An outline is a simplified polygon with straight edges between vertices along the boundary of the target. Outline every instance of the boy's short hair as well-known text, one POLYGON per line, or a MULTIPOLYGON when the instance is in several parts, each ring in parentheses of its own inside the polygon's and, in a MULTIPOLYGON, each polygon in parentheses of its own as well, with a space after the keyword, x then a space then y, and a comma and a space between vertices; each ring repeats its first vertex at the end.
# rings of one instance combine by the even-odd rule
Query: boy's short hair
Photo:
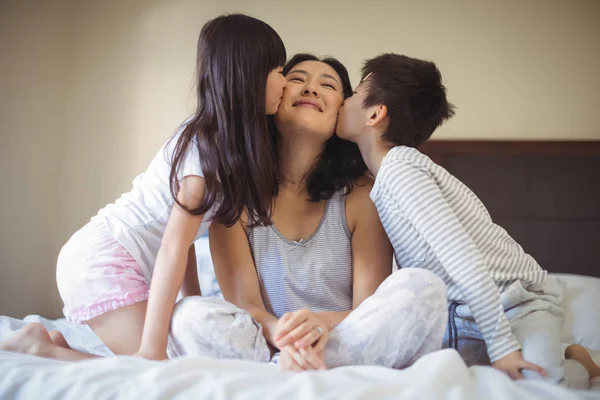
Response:
POLYGON ((417 147, 429 139, 435 130, 446 120, 452 117, 455 113, 455 107, 446 100, 446 90, 441 81, 441 74, 434 63, 397 54, 387 53, 366 61, 362 70, 362 80, 365 80, 367 96, 364 101, 363 107, 367 107, 382 104, 386 106, 389 123, 387 131, 382 135, 383 139, 397 145, 417 147))

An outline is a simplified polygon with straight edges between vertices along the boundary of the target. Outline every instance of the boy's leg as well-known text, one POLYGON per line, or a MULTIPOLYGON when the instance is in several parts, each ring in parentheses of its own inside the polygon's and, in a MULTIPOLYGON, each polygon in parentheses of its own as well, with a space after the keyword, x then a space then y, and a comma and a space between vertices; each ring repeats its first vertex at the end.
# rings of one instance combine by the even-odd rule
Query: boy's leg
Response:
POLYGON ((577 344, 571 344, 566 347, 565 352, 565 358, 569 360, 575 360, 581 363, 586 369, 590 375, 590 378, 593 379, 600 378, 600 366, 595 362, 590 353, 585 347, 577 344))
POLYGON ((449 303, 449 318, 448 325, 445 331, 442 348, 453 348, 458 351, 467 366, 480 365, 490 366, 490 361, 487 352, 487 346, 473 318, 463 318, 457 315, 451 303, 449 303), (453 340, 455 337, 457 341, 453 340))
POLYGON ((534 371, 524 370, 523 374, 526 379, 546 379, 572 389, 589 389, 589 375, 583 365, 574 360, 565 360, 564 355, 561 336, 563 320, 563 311, 560 305, 560 294, 553 281, 549 280, 543 284, 531 287, 526 290, 521 287, 515 295, 523 297, 526 301, 507 311, 507 316, 511 324, 513 333, 522 346, 522 354, 524 359, 543 368, 547 372, 547 377, 542 377, 534 371))
MULTIPOLYGON (((548 379, 563 386, 574 389, 589 389, 589 374, 582 364, 574 360, 565 360, 562 353, 561 333, 562 323, 562 317, 549 310, 532 311, 519 320, 511 321, 512 330, 518 340, 522 345, 522 354, 524 359, 541 367, 546 371, 548 379)), ((543 379, 536 372, 524 369, 523 374, 526 379, 543 379)), ((530 304, 526 307, 532 307, 536 304, 530 304)))
POLYGON ((399 368, 407 367, 423 355, 441 348, 443 335, 447 320, 446 299, 446 288, 442 281, 431 272, 421 269, 403 269, 394 273, 384 281, 374 294, 368 298, 331 332, 325 352, 325 362, 329 368, 346 365, 376 365, 399 368))
POLYGON ((176 304, 171 324, 168 353, 169 358, 204 356, 222 359, 241 359, 265 362, 270 361, 270 350, 263 335, 262 328, 247 312, 232 304, 221 299, 197 296, 188 296, 176 304))

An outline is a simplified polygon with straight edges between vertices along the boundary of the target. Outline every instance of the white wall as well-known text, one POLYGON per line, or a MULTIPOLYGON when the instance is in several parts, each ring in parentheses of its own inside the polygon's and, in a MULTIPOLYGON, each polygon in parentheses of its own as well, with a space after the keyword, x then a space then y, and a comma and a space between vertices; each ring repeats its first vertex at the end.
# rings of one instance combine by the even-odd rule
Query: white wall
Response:
POLYGON ((66 91, 64 84, 68 73, 71 33, 69 29, 69 10, 56 1, 52 7, 46 2, 37 2, 37 12, 30 12, 28 5, 14 1, 0 3, 0 236, 0 315, 23 316, 26 312, 56 315, 60 310, 60 300, 56 289, 54 268, 56 257, 56 233, 59 229, 58 183, 62 161, 64 139, 66 91))
POLYGON ((336 1, 306 0, 299 3, 291 1, 284 11, 279 5, 282 1, 250 1, 236 8, 265 19, 281 34, 290 54, 305 51, 334 55, 344 62, 351 72, 354 83, 358 82, 358 72, 364 60, 383 52, 396 52, 436 61, 448 86, 450 100, 458 106, 457 117, 436 134, 437 138, 534 139, 600 139, 600 119, 596 117, 600 104, 600 1, 528 0, 483 1, 479 0, 365 1, 336 1))
POLYGON ((161 144, 193 106, 192 82, 197 36, 204 21, 224 12, 243 11, 267 21, 281 34, 290 55, 302 51, 338 57, 348 68, 355 84, 362 61, 382 52, 393 51, 436 61, 442 72, 451 99, 458 107, 458 115, 434 135, 439 138, 600 140, 600 23, 600 0, 505 0, 501 2, 473 0, 369 1, 305 0, 301 2, 274 0, 170 0, 64 0, 69 7, 58 7, 59 1, 21 1, 19 6, 5 7, 9 2, 0 0, 0 119, 2 182, 0 241, 0 314, 21 315, 34 312, 57 316, 61 309, 54 290, 54 265, 59 246, 105 204, 129 188, 134 175, 142 171, 161 144))

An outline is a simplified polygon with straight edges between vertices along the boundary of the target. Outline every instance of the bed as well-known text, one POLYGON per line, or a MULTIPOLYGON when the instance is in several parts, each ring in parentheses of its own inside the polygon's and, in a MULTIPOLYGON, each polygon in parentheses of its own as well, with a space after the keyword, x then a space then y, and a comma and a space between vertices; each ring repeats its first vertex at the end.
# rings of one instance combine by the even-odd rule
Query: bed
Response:
POLYGON ((494 221, 503 227, 549 272, 575 274, 600 277, 600 172, 600 141, 429 141, 422 146, 421 150, 469 186, 486 205, 494 221))
MULTIPOLYGON (((296 374, 280 372, 275 365, 239 361, 199 358, 154 362, 130 357, 114 356, 87 326, 74 326, 63 320, 50 321, 35 315, 21 320, 0 316, 0 341, 30 321, 39 321, 49 329, 59 329, 73 348, 108 357, 76 363, 68 363, 0 351, 0 398, 37 399, 170 399, 266 399, 275 398, 298 399, 324 398, 364 399, 385 398, 470 400, 475 399, 600 399, 600 387, 584 392, 570 391, 552 384, 536 381, 513 381, 490 367, 466 367, 456 351, 448 349, 427 355, 409 368, 401 371, 369 366, 345 367, 327 371, 296 374)), ((431 142, 421 149, 467 183, 489 207, 491 215, 524 245, 558 281, 563 289, 563 305, 567 312, 562 333, 564 342, 581 344, 592 350, 595 360, 600 363, 600 249, 600 143, 553 142, 431 142)), ((201 284, 205 294, 220 295, 212 271, 206 237, 196 243, 201 284)))
MULTIPOLYGON (((527 381, 515 382, 490 367, 466 367, 457 352, 449 349, 429 354, 407 369, 402 371, 370 366, 346 367, 323 372, 297 374, 280 372, 274 365, 240 361, 211 360, 207 358, 179 359, 166 362, 155 362, 123 356, 114 357, 91 330, 85 326, 74 326, 64 320, 50 321, 37 316, 29 316, 24 321, 0 316, 0 339, 5 338, 30 321, 42 322, 47 328, 60 330, 73 348, 109 357, 75 363, 69 363, 17 354, 0 352, 0 399, 168 399, 308 399, 319 398, 342 399, 452 399, 457 400, 492 399, 560 400, 579 399, 600 399, 600 388, 583 392, 570 391, 548 383, 527 381)), ((600 313, 600 279, 573 275, 556 275, 565 291, 565 306, 569 310, 563 331, 565 342, 580 343, 594 350, 595 359, 600 363, 600 322, 597 317, 600 313), (595 312, 595 318, 590 318, 590 312, 595 312)))

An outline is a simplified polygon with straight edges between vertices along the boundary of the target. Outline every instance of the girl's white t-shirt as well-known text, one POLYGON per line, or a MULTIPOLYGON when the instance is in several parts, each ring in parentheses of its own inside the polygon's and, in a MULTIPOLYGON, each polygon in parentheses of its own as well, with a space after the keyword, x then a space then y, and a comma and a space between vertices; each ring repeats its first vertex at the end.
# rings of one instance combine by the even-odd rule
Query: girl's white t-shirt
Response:
MULTIPOLYGON (((162 147, 150 163, 146 171, 136 177, 133 182, 133 187, 130 192, 124 194, 112 204, 108 205, 99 211, 92 221, 100 221, 106 225, 112 235, 131 255, 139 264, 149 285, 163 235, 172 209, 175 203, 170 190, 170 180, 171 162, 177 141, 186 126, 185 122, 162 147)), ((203 176, 197 146, 194 141, 188 145, 183 161, 180 165, 178 175, 179 181, 188 176, 203 176)), ((212 213, 212 208, 204 215, 204 219, 197 233, 195 240, 202 236, 210 225, 209 219, 212 213)))

